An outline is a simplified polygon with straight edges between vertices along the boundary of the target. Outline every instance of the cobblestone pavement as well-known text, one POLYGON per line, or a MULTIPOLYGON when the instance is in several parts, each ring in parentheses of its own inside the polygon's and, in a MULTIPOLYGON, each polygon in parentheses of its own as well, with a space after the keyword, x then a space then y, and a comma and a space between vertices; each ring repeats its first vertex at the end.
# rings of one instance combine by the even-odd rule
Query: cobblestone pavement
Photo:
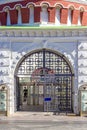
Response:
POLYGON ((87 117, 83 117, 68 115, 69 116, 63 115, 53 115, 52 113, 46 114, 48 113, 28 113, 22 112, 24 113, 17 113, 13 116, 9 117, 0 117, 0 130, 87 130, 87 117))

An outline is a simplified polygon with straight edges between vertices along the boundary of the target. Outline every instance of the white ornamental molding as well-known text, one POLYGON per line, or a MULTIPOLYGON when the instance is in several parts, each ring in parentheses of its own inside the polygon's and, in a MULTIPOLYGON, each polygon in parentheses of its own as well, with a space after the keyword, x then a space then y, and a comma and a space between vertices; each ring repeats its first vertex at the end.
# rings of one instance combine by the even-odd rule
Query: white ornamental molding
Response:
POLYGON ((79 76, 78 81, 80 84, 86 82, 87 84, 87 76, 79 76))
POLYGON ((9 69, 5 69, 1 68, 0 71, 0 75, 8 75, 9 73, 9 69))
POLYGON ((79 68, 78 70, 79 74, 83 75, 87 75, 87 68, 79 68))
POLYGON ((81 50, 87 50, 87 42, 81 42, 83 43, 79 44, 78 49, 81 50))
POLYGON ((87 59, 83 60, 85 59, 79 59, 78 62, 78 66, 81 67, 87 67, 87 59))
POLYGON ((7 59, 0 59, 0 66, 9 66, 9 60, 7 59))
POLYGON ((10 52, 6 50, 7 51, 4 51, 0 50, 0 58, 9 58, 10 52))
POLYGON ((78 58, 87 58, 87 51, 81 51, 79 52, 78 53, 78 58))
POLYGON ((52 29, 48 30, 50 29, 46 30, 37 30, 39 31, 35 30, 22 30, 18 29, 20 30, 15 30, 15 28, 12 30, 6 30, 0 31, 0 38, 7 37, 13 37, 11 36, 18 37, 45 37, 43 36, 50 37, 54 37, 52 36, 57 37, 61 37, 59 36, 66 37, 73 37, 77 36, 82 37, 80 36, 84 37, 82 36, 87 36, 87 31, 85 30, 80 31, 82 30, 75 30, 77 29, 73 30, 65 30, 67 29, 59 30, 50 30, 52 29))

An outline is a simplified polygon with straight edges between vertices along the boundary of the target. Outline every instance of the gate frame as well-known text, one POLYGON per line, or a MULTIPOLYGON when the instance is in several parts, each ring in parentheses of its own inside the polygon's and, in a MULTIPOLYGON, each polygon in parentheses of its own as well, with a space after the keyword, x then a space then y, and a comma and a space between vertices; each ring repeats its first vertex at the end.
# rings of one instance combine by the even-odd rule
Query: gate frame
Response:
MULTIPOLYGON (((72 78, 71 78, 72 93, 71 93, 72 96, 71 96, 73 98, 71 99, 72 113, 74 109, 74 95, 73 92, 74 92, 74 70, 73 67, 70 61, 68 60, 68 58, 63 54, 60 53, 60 52, 57 51, 57 50, 48 49, 48 48, 41 48, 41 49, 36 49, 36 50, 31 51, 25 54, 18 62, 16 66, 14 73, 14 77, 17 78, 17 72, 18 72, 18 69, 20 65, 23 62, 24 59, 26 59, 29 55, 34 54, 35 52, 38 52, 44 49, 51 52, 55 54, 58 55, 61 57, 65 60, 69 67, 69 66, 72 74, 72 78)), ((16 97, 16 102, 17 102, 17 97, 16 97)), ((17 87, 16 88, 15 90, 17 91, 17 87)), ((17 84, 17 83, 16 84, 17 84)), ((16 85, 17 86, 17 85, 16 85)), ((17 93, 17 92, 16 93, 17 93)))

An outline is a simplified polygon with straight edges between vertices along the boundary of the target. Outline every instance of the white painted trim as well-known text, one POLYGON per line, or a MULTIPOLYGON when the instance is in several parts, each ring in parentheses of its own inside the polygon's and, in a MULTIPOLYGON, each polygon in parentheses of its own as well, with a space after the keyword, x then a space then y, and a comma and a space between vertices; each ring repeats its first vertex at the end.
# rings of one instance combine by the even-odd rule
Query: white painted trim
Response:
POLYGON ((28 8, 30 9, 30 11, 29 24, 34 24, 34 7, 32 6, 28 8))
POLYGON ((60 9, 58 8, 56 8, 55 19, 55 23, 56 25, 60 25, 60 9))
POLYGON ((22 7, 20 8, 24 7, 20 4, 15 4, 13 9, 16 9, 18 7, 22 7))
POLYGON ((86 9, 82 6, 80 6, 79 9, 80 11, 82 7, 84 12, 85 10, 86 9))
POLYGON ((37 5, 33 2, 28 2, 30 3, 26 4, 26 7, 32 6, 36 6, 37 5))
POLYGON ((54 4, 54 8, 55 7, 61 6, 62 8, 66 8, 63 4, 58 2, 59 3, 54 4))
POLYGON ((22 23, 21 12, 20 8, 19 10, 18 8, 18 25, 21 25, 22 23))
POLYGON ((70 9, 72 6, 75 10, 75 6, 73 4, 69 4, 67 7, 70 9))
POLYGON ((81 25, 81 17, 79 12, 78 23, 78 25, 82 26, 81 25))
POLYGON ((42 24, 47 24, 48 22, 48 12, 46 7, 42 7, 42 11, 40 13, 40 20, 42 24))
POLYGON ((71 19, 72 21, 71 15, 71 11, 73 10, 69 9, 68 12, 67 25, 70 26, 71 26, 71 19))
MULTIPOLYGON (((9 6, 5 6, 2 11, 2 12, 6 12, 6 9, 10 10, 11 8, 9 6)), ((1 12, 1 11, 0 10, 0 12, 1 12)))
POLYGON ((7 13, 7 24, 8 26, 11 25, 10 16, 10 14, 8 10, 7 13))
POLYGON ((50 8, 51 7, 50 3, 46 1, 42 1, 40 4, 40 6, 43 6, 43 4, 47 4, 50 8))

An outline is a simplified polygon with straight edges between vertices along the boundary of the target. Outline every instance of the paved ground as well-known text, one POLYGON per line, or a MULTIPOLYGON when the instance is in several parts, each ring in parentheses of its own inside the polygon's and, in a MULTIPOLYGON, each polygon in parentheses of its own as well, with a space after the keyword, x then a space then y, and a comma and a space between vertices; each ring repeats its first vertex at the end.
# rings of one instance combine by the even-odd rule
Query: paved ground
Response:
POLYGON ((87 130, 87 117, 82 117, 69 115, 67 116, 63 114, 59 115, 53 115, 53 113, 49 113, 49 114, 45 113, 41 113, 37 112, 39 113, 32 112, 34 113, 24 112, 18 112, 20 113, 16 113, 14 116, 10 117, 0 117, 0 130, 87 130))

